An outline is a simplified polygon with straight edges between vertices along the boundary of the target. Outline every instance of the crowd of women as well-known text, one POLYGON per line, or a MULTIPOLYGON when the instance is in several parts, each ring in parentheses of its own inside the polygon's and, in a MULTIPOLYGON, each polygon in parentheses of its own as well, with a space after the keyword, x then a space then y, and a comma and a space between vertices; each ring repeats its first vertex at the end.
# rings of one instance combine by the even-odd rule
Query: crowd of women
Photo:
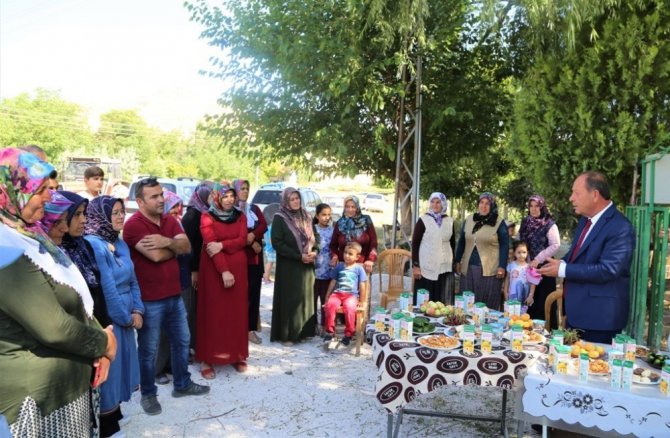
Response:
MULTIPOLYGON (((37 154, 8 147, 0 151, 0 282, 4 285, 0 294, 0 387, 0 433, 4 423, 13 436, 112 436, 120 431, 122 420, 121 403, 127 401, 140 383, 136 331, 143 327, 144 306, 129 248, 121 236, 125 215, 123 199, 100 195, 90 201, 72 192, 50 190, 46 187, 57 177, 55 169, 37 154)), ((250 182, 238 178, 231 183, 201 183, 195 190, 182 219, 183 201, 173 193, 164 191, 164 214, 178 218, 194 249, 191 253, 178 257, 183 298, 187 312, 196 360, 200 362, 202 378, 211 379, 216 375, 214 365, 232 364, 239 373, 247 370, 248 342, 258 343, 260 293, 264 271, 262 239, 268 227, 262 212, 248 202, 250 182)), ((376 254, 376 234, 370 217, 362 215, 357 198, 347 198, 344 215, 333 227, 330 223, 330 207, 322 203, 316 222, 302 207, 299 190, 286 188, 270 234, 277 260, 271 340, 291 344, 316 335, 318 298, 324 299, 321 286, 315 286, 315 267, 323 278, 341 259, 345 243, 358 240, 364 247, 360 261, 370 273, 376 254)), ((167 345, 159 348, 157 372, 169 370, 170 354, 167 345)))
POLYGON ((542 277, 538 284, 531 289, 533 270, 543 265, 547 259, 555 255, 560 246, 559 232, 542 196, 536 195, 530 197, 527 204, 527 216, 523 219, 518 236, 510 236, 508 226, 498 212, 497 202, 491 193, 485 192, 480 195, 475 213, 466 217, 460 228, 460 235, 456 246, 454 220, 446 215, 447 202, 444 194, 437 192, 430 195, 428 212, 421 216, 414 229, 412 241, 412 272, 415 282, 415 290, 422 288, 428 290, 430 299, 450 304, 454 303, 455 275, 460 275, 460 291, 474 291, 476 302, 484 302, 489 309, 501 310, 503 297, 517 297, 527 305, 530 316, 535 319, 544 319, 546 297, 556 289, 556 279, 551 277, 542 277), (506 289, 503 295, 503 281, 506 289), (510 251, 511 244, 515 249, 510 251))
MULTIPOLYGON (((144 306, 129 248, 121 237, 125 215, 123 199, 102 195, 90 201, 72 192, 47 190, 47 184, 57 176, 52 166, 32 153, 12 148, 0 149, 0 351, 0 412, 14 436, 111 436, 120 431, 121 403, 129 400, 141 381, 135 332, 143 327, 144 306)), ((291 187, 284 189, 279 208, 269 227, 261 210, 248 203, 250 184, 244 178, 217 184, 202 182, 195 190, 182 218, 183 201, 175 194, 164 191, 164 214, 178 218, 194 249, 179 258, 181 285, 196 361, 200 362, 202 378, 213 379, 216 375, 215 365, 231 365, 239 372, 246 372, 250 341, 259 344, 259 305, 264 270, 263 235, 277 254, 270 340, 290 345, 317 335, 325 323, 323 310, 335 266, 345 260, 345 250, 354 242, 360 246, 356 261, 370 275, 377 257, 377 236, 371 218, 363 214, 356 196, 345 197, 342 217, 332 224, 330 205, 319 204, 314 218, 303 208, 299 191, 291 187)), ((461 275, 461 290, 474 290, 477 299, 491 308, 500 308, 502 283, 507 268, 509 235, 494 198, 489 192, 480 196, 477 211, 462 224, 457 246, 454 220, 446 215, 446 195, 434 192, 429 199, 430 208, 415 225, 412 244, 412 272, 416 288, 428 289, 431 299, 453 303, 455 273, 461 275)), ((521 225, 520 235, 530 252, 529 266, 538 267, 558 249, 558 231, 541 196, 530 198, 528 215, 521 225)), ((537 286, 530 315, 543 315, 545 295, 556 287, 548 278, 537 286)), ((169 369, 168 347, 161 347, 156 371, 169 369)))

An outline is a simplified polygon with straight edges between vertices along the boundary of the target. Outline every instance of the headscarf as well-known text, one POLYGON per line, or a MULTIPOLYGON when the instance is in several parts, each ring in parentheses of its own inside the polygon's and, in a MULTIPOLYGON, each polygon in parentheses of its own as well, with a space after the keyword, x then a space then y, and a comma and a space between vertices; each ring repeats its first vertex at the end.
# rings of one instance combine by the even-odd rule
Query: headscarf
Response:
MULTIPOLYGON (((61 247, 69 256, 81 272, 89 287, 92 288, 99 286, 99 282, 96 273, 99 272, 95 259, 88 249, 83 236, 74 237, 67 233, 63 236, 61 247)), ((84 205, 84 213, 88 204, 88 199, 69 191, 59 191, 63 196, 72 202, 72 205, 68 208, 67 221, 69 227, 76 211, 82 205, 84 205)))
POLYGON ((21 217, 21 212, 46 179, 47 179, 55 172, 53 166, 41 160, 34 154, 14 148, 0 149, 0 221, 24 236, 37 241, 40 245, 40 252, 48 252, 56 262, 67 267, 72 263, 49 237, 40 223, 28 224, 21 217))
POLYGON ((289 201, 292 194, 296 192, 300 198, 300 193, 296 188, 290 187, 286 187, 282 193, 279 211, 277 213, 284 221, 293 235, 300 250, 304 253, 310 252, 315 242, 312 221, 310 214, 305 209, 301 207, 296 210, 291 210, 289 201))
POLYGON ((429 200, 429 206, 433 199, 439 199, 441 203, 442 209, 440 213, 436 213, 429 207, 427 214, 433 218, 439 227, 441 227, 442 223, 443 216, 446 211, 447 207, 447 198, 443 193, 439 192, 435 192, 430 195, 429 200))
MULTIPOLYGON (((251 204, 249 202, 240 200, 239 195, 236 204, 237 208, 246 215, 247 221, 247 227, 250 231, 255 228, 258 221, 258 218, 251 208, 251 204)), ((249 181, 244 179, 234 179, 232 183, 236 192, 238 194, 245 182, 249 188, 250 186, 249 181)))
POLYGON ((164 201, 164 215, 168 215, 170 211, 177 205, 179 205, 178 217, 181 218, 183 207, 183 200, 175 193, 171 191, 163 189, 164 201))
POLYGON ((85 234, 98 236, 105 241, 112 244, 118 239, 119 232, 114 230, 112 225, 111 216, 114 205, 119 201, 123 205, 122 199, 104 195, 90 200, 86 211, 87 219, 85 227, 85 234))
POLYGON ((0 245, 8 245, 15 248, 20 248, 27 257, 55 282, 69 286, 80 296, 85 313, 90 317, 93 313, 93 299, 82 275, 66 254, 58 248, 45 232, 40 223, 28 224, 21 218, 21 211, 47 178, 55 174, 52 166, 31 153, 12 148, 0 149, 0 220, 7 228, 0 226, 0 245))
POLYGON ((47 202, 44 207, 45 213, 41 221, 40 221, 46 233, 48 233, 72 204, 72 202, 57 191, 50 190, 51 194, 51 201, 47 202))
POLYGON ((209 209, 209 197, 211 193, 213 184, 209 181, 205 181, 197 185, 193 193, 190 198, 189 203, 189 207, 192 207, 196 209, 201 213, 207 212, 209 209))
POLYGON ((531 215, 528 209, 528 214, 522 221, 519 233, 519 238, 527 243, 529 247, 529 254, 532 260, 547 247, 548 243, 547 234, 549 230, 555 223, 549 211, 544 198, 539 195, 532 195, 526 204, 529 208, 532 201, 536 202, 540 208, 540 216, 536 218, 531 215))
POLYGON ((483 199, 487 199, 489 201, 490 209, 489 214, 485 215, 480 215, 479 210, 472 216, 475 223, 473 229, 473 234, 477 232, 483 225, 495 226, 498 218, 498 210, 494 195, 488 192, 483 192, 479 197, 478 203, 483 199))
POLYGON ((227 223, 235 222, 241 213, 238 209, 233 206, 230 210, 225 210, 221 202, 226 193, 232 192, 237 199, 236 191, 228 181, 223 181, 215 185, 211 192, 210 197, 208 213, 220 222, 227 223))
POLYGON ((337 226, 340 232, 344 234, 347 242, 357 241, 360 236, 373 224, 370 216, 362 214, 358 197, 352 195, 345 197, 343 202, 344 206, 342 215, 337 222, 337 226), (346 204, 350 201, 356 205, 356 212, 354 216, 350 218, 346 216, 346 204))

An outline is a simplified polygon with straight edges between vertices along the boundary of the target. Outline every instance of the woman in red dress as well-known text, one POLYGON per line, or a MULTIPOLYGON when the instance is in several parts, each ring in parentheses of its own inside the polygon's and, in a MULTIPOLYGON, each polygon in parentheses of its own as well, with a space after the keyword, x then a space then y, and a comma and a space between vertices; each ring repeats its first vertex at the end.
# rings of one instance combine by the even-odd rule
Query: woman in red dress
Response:
POLYGON ((230 183, 223 182, 214 187, 210 196, 209 210, 201 215, 200 229, 203 239, 203 247, 200 260, 197 320, 196 360, 201 362, 201 373, 204 378, 211 379, 215 378, 214 364, 232 364, 239 373, 247 370, 246 360, 248 356, 248 335, 247 258, 245 252, 247 237, 247 221, 245 216, 234 207, 237 197, 230 183))

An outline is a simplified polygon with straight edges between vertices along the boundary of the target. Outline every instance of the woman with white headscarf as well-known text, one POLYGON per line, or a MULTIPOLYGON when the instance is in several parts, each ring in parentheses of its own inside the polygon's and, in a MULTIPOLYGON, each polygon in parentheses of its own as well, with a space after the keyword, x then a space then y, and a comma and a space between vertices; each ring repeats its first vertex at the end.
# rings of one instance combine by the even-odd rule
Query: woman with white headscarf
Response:
POLYGON ((453 256, 455 244, 454 222, 452 218, 446 215, 447 199, 443 193, 435 192, 429 196, 429 210, 419 218, 415 226, 412 237, 412 261, 415 293, 419 288, 428 290, 431 301, 440 301, 446 304, 453 304, 454 299, 453 256))

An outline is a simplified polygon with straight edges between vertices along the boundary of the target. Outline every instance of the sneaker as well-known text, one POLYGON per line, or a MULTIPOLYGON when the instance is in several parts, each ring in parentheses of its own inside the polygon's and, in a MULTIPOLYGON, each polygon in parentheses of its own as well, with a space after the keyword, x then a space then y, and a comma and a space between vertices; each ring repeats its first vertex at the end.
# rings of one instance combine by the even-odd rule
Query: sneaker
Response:
POLYGON ((170 378, 164 373, 159 373, 155 378, 155 383, 161 385, 165 385, 169 383, 170 382, 170 378))
POLYGON ((157 395, 148 395, 146 396, 142 396, 141 401, 141 405, 145 413, 149 415, 156 415, 161 414, 162 410, 161 406, 157 399, 157 395))
POLYGON ((342 344, 346 346, 349 346, 351 342, 352 338, 353 337, 347 336, 345 336, 341 341, 342 344))
POLYGON ((333 338, 333 334, 326 332, 323 336, 323 338, 324 342, 328 342, 332 341, 333 338))
POLYGON ((208 394, 210 391, 210 386, 200 385, 196 383, 192 382, 191 381, 191 385, 184 389, 180 390, 174 389, 172 392, 172 396, 177 398, 181 397, 190 396, 196 396, 208 394))

